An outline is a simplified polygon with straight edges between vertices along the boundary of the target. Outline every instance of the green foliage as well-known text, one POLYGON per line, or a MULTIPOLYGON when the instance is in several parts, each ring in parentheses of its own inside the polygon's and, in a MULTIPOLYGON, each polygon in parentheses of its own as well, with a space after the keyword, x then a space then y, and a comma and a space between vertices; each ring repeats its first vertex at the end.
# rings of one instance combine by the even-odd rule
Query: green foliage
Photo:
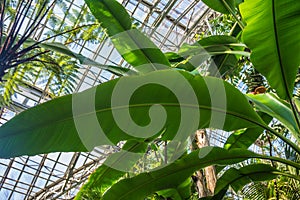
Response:
POLYGON ((132 26, 132 23, 129 15, 123 7, 123 6, 116 1, 104 0, 92 1, 94 0, 85 0, 86 3, 95 17, 98 19, 101 24, 102 27, 105 28, 109 36, 113 36, 122 32, 130 30, 132 26))
POLYGON ((256 94, 258 95, 248 94, 247 96, 254 104, 257 109, 258 110, 272 116, 280 121, 285 124, 285 125, 291 132, 298 141, 299 143, 299 129, 297 125, 297 123, 293 117, 293 113, 291 109, 289 104, 288 104, 284 101, 278 98, 275 94, 269 93, 265 94, 256 94))
POLYGON ((183 44, 176 55, 174 52, 165 53, 171 63, 177 68, 183 69, 187 71, 196 71, 203 70, 211 76, 223 77, 232 70, 237 67, 238 60, 242 55, 247 56, 251 55, 248 52, 244 51, 245 45, 239 42, 235 37, 222 35, 213 36, 205 37, 198 41, 193 45, 183 44), (212 61, 209 66, 203 64, 211 57, 212 61), (202 69, 207 67, 207 70, 202 69))
POLYGON ((263 200, 268 199, 266 189, 267 191, 267 187, 266 184, 259 182, 255 183, 253 183, 249 184, 243 188, 241 192, 243 197, 246 199, 252 199, 263 200))
MULTIPOLYGON (((228 138, 225 144, 224 143, 224 148, 228 150, 235 148, 241 148, 248 149, 257 139, 263 132, 264 130, 264 128, 260 127, 254 127, 256 128, 251 128, 243 129, 233 132, 228 138)), ((260 117, 263 119, 266 124, 269 124, 272 119, 272 117, 268 115, 263 113, 259 113, 260 117)))
POLYGON ((101 196, 108 188, 109 188, 113 185, 121 178, 126 174, 126 172, 131 170, 134 165, 146 151, 148 146, 147 143, 143 142, 128 140, 123 147, 121 152, 118 152, 109 156, 105 161, 89 178, 88 182, 84 185, 76 196, 75 200, 81 200, 85 195, 90 193, 96 189, 101 196), (132 152, 141 154, 139 155, 135 153, 133 157, 130 153, 132 152))
POLYGON ((292 0, 283 1, 261 0, 245 0, 245 2, 240 5, 240 10, 243 18, 247 24, 242 36, 245 43, 251 50, 251 61, 256 69, 267 78, 268 81, 272 88, 276 89, 278 96, 284 99, 290 98, 293 92, 294 84, 297 72, 300 65, 300 60, 299 56, 295 56, 295 52, 300 52, 300 44, 299 29, 300 19, 298 15, 300 8, 300 2, 292 0))
MULTIPOLYGON (((199 169, 213 164, 222 165, 228 165, 240 162, 246 159, 255 157, 259 158, 263 158, 263 157, 250 151, 243 149, 234 149, 229 151, 216 147, 204 147, 199 150, 193 152, 183 157, 163 168, 152 172, 142 173, 134 177, 121 180, 113 186, 103 195, 102 199, 140 199, 156 191, 167 189, 176 188, 190 176, 191 176, 193 172, 199 169)), ((257 164, 259 165, 256 165, 244 167, 238 170, 234 169, 233 168, 224 174, 221 179, 216 188, 216 194, 222 191, 230 185, 237 190, 239 190, 246 184, 252 181, 256 181, 269 180, 275 178, 277 173, 281 174, 279 171, 268 165, 257 164)))
POLYGON ((68 13, 67 17, 74 24, 67 25, 52 14, 52 8, 53 4, 49 4, 47 0, 34 7, 32 2, 28 3, 23 3, 26 1, 20 1, 18 6, 14 5, 9 1, 4 1, 3 5, 5 4, 4 8, 1 7, 1 25, 7 16, 13 9, 19 14, 24 7, 25 11, 24 16, 18 14, 11 19, 11 29, 9 30, 5 26, 0 28, 1 34, 0 52, 3 59, 0 67, 2 75, 0 77, 2 77, 5 71, 9 72, 4 76, 0 86, 0 91, 2 95, 1 104, 6 105, 10 103, 11 97, 17 91, 20 85, 26 87, 37 84, 37 79, 46 83, 46 89, 51 98, 72 93, 77 83, 78 62, 82 65, 94 66, 108 71, 118 76, 126 75, 135 73, 134 71, 116 66, 103 65, 88 58, 80 54, 75 53, 68 48, 68 46, 61 43, 48 41, 54 38, 58 38, 63 35, 68 39, 64 42, 69 45, 74 42, 78 42, 77 37, 86 42, 98 40, 98 32, 95 32, 101 30, 97 24, 91 24, 95 19, 87 18, 92 21, 84 21, 84 15, 88 15, 88 8, 84 6, 81 13, 74 11, 72 13, 65 9, 66 7, 65 3, 61 1, 54 1, 59 6, 68 13), (34 30, 37 29, 37 25, 41 19, 49 20, 49 24, 58 32, 46 32, 46 38, 38 41, 31 38, 34 30), (19 34, 20 26, 19 22, 25 20, 27 11, 34 17, 25 32, 21 37, 19 34), (8 54, 5 52, 11 52, 8 54))
POLYGON ((63 95, 72 93, 74 89, 77 82, 77 71, 78 69, 76 60, 69 57, 58 54, 54 52, 49 52, 48 54, 44 54, 39 57, 39 61, 35 61, 29 62, 8 71, 8 72, 3 78, 4 81, 0 83, 0 90, 3 97, 2 105, 6 105, 10 103, 12 97, 16 91, 19 91, 19 86, 25 87, 29 87, 37 83, 37 79, 41 80, 46 79, 47 85, 50 94, 52 98, 63 95))
POLYGON ((192 193, 191 194, 191 189, 192 181, 190 177, 184 181, 178 186, 171 189, 170 189, 159 191, 157 193, 160 197, 167 198, 171 198, 175 200, 188 199, 191 197, 192 193))
POLYGON ((251 152, 246 150, 240 150, 240 149, 229 151, 220 148, 214 147, 204 147, 185 156, 171 164, 161 169, 152 172, 144 173, 137 175, 137 176, 119 181, 118 183, 114 185, 103 195, 102 199, 140 199, 154 192, 166 189, 175 188, 183 182, 197 170, 204 167, 208 166, 212 164, 219 164, 226 165, 235 163, 241 161, 255 155, 251 152), (127 187, 130 185, 132 187, 127 187))
POLYGON ((236 192, 240 191, 244 186, 250 183, 254 182, 270 180, 275 179, 280 172, 276 169, 275 168, 265 164, 252 164, 254 165, 250 165, 243 167, 239 168, 241 169, 232 168, 228 169, 218 180, 215 190, 215 192, 214 196, 206 198, 200 198, 203 199, 220 199, 225 195, 224 192, 225 190, 226 192, 229 187, 229 186, 236 192))
POLYGON ((272 181, 266 182, 258 182, 250 184, 244 187, 241 191, 242 197, 245 199, 256 199, 260 200, 271 199, 275 199, 277 198, 285 200, 296 199, 294 200, 299 199, 300 195, 299 188, 299 181, 294 180, 288 178, 284 176, 282 176, 272 181))
MULTIPOLYGON (((218 180, 214 196, 205 199, 221 199, 230 186, 237 192, 248 187, 250 192, 252 182, 269 180, 267 188, 270 194, 278 194, 278 190, 282 189, 282 197, 288 189, 272 180, 278 175, 289 179, 282 181, 282 185, 293 180, 295 185, 299 185, 299 147, 299 102, 292 97, 296 75, 300 64, 299 55, 299 19, 300 3, 296 1, 248 0, 242 1, 224 0, 202 1, 217 11, 231 15, 236 22, 230 36, 222 35, 204 38, 192 45, 185 45, 177 52, 162 53, 149 38, 133 27, 130 17, 126 11, 117 1, 107 0, 86 0, 88 7, 111 39, 115 47, 123 57, 139 73, 132 76, 112 80, 80 93, 62 97, 27 110, 0 127, 0 157, 4 158, 60 151, 87 151, 98 145, 115 145, 119 142, 126 142, 122 151, 109 156, 104 165, 99 167, 79 193, 77 198, 126 199, 139 199, 144 198, 160 199, 169 198, 178 199, 193 198, 191 187, 191 175, 196 171, 207 166, 216 165, 223 168, 222 175, 218 180), (136 174, 131 177, 117 167, 120 162, 126 170, 132 169, 141 156, 129 157, 127 152, 143 153, 147 151, 150 142, 155 141, 170 142, 184 142, 196 130, 208 127, 216 128, 232 132, 224 147, 206 147, 179 157, 173 162, 162 168, 156 168, 152 171, 136 174), (209 68, 210 75, 214 76, 215 72, 209 63, 211 56, 222 76, 232 70, 236 70, 242 64, 242 75, 250 65, 263 74, 270 85, 270 90, 276 89, 278 96, 271 94, 243 94, 233 86, 219 78, 200 76, 197 67, 202 65, 209 68), (264 148, 269 150, 269 156, 252 152, 246 149, 263 133, 270 146, 264 148), (272 156, 275 149, 271 140, 276 137, 285 143, 287 158, 272 156), (294 135, 284 134, 267 125, 272 119, 282 124, 284 130, 294 135), (224 166, 233 165, 249 159, 253 164, 239 168, 224 168, 224 166), (122 98, 130 93, 134 85, 139 86, 125 103, 122 98), (121 112, 117 115, 120 121, 116 121, 114 112, 128 110, 129 116, 121 112), (242 30, 243 40, 250 49, 241 43, 239 36, 242 30), (189 121, 184 127, 180 127, 181 119, 189 121), (128 127, 128 132, 119 127, 120 123, 128 127), (83 127, 76 126, 79 119, 84 123, 83 127), (142 127, 136 131, 132 122, 142 127), (221 117, 224 117, 224 123, 219 124, 221 117), (162 126, 153 128, 155 122, 162 126), (179 139, 175 137, 180 129, 179 139), (247 60, 251 53, 251 63, 247 60), (261 160, 271 160, 271 164, 261 160), (238 5, 243 19, 239 15, 238 5), (182 101, 182 96, 189 97, 182 101), (257 165, 255 161, 264 162, 257 165), (169 84, 161 86, 161 82, 169 84), (168 87, 175 88, 172 92, 168 87)), ((40 47, 52 49, 76 59, 82 64, 86 63, 98 66, 95 62, 71 51, 61 44, 49 43, 39 43, 40 47)), ((131 75, 135 72, 110 66, 99 66, 121 75, 131 75)), ((186 144, 179 147, 175 145, 165 151, 167 155, 178 150, 185 151, 186 144)), ((153 144, 151 149, 157 154, 159 147, 153 144)), ((75 21, 80 12, 69 18, 75 21)), ((17 87, 10 80, 10 87, 17 87)), ((168 162, 169 158, 165 157, 163 161, 168 162)), ((264 83, 263 77, 260 82, 264 83)))
MULTIPOLYGON (((74 27, 82 27, 76 29, 63 35, 65 36, 60 38, 63 42, 63 43, 70 44, 75 42, 79 44, 90 43, 96 44, 102 42, 104 38, 103 30, 96 21, 94 17, 89 11, 86 5, 82 5, 80 12, 75 9, 68 9, 68 6, 65 1, 57 1, 56 6, 60 8, 66 15, 62 19, 54 15, 48 15, 48 23, 52 29, 46 32, 45 34, 50 37, 52 35, 58 34, 62 32, 74 29, 74 27)), ((73 44, 76 45, 78 44, 73 44)))
MULTIPOLYGON (((84 56, 81 54, 76 53, 70 50, 67 46, 60 43, 54 42, 51 43, 47 42, 42 42, 44 43, 39 43, 38 46, 45 49, 54 51, 64 55, 66 55, 70 57, 78 60, 80 64, 85 65, 91 65, 108 71, 118 76, 121 76, 127 74, 134 74, 135 72, 131 70, 126 68, 108 65, 104 65, 92 60, 92 59, 89 58, 84 56)), ((32 41, 26 41, 29 43, 32 41)))
MULTIPOLYGON (((194 114, 195 111, 200 113, 200 120, 192 123, 190 127, 186 127, 182 137, 186 138, 197 129, 210 126, 211 114, 224 118, 223 129, 229 131, 249 127, 266 126, 250 105, 242 93, 229 84, 217 78, 209 77, 194 76, 186 72, 178 72, 171 70, 153 72, 143 76, 137 76, 125 77, 107 82, 81 93, 65 96, 37 106, 23 112, 7 123, 0 127, 0 146, 1 150, 0 157, 4 158, 25 155, 33 155, 58 151, 87 151, 79 137, 74 120, 83 115, 88 119, 96 113, 99 122, 107 138, 114 143, 124 140, 133 139, 133 137, 129 135, 118 127, 111 110, 115 108, 111 106, 112 94, 116 85, 120 80, 123 84, 137 84, 141 81, 169 79, 172 86, 179 89, 178 93, 184 93, 191 96, 195 92, 197 100, 194 106, 190 100, 184 100, 187 102, 179 102, 172 92, 164 87, 160 87, 155 84, 150 84, 139 88, 131 99, 130 105, 130 112, 134 121, 138 124, 147 124, 150 120, 144 117, 153 104, 163 104, 167 115, 167 121, 161 128, 165 129, 163 133, 163 139, 168 140, 173 139, 177 132, 181 114, 180 112, 181 104, 186 103, 192 105, 195 109, 184 108, 188 114, 194 114), (80 113, 73 113, 72 102, 72 98, 77 98, 78 101, 87 102, 90 97, 96 89, 94 110, 85 109, 85 105, 81 103, 80 113), (206 85, 213 87, 216 95, 221 93, 224 87, 227 100, 223 99, 217 104, 212 105, 209 99, 204 99, 203 95, 210 96, 209 91, 206 85), (186 81, 193 89, 192 93, 187 93, 186 87, 181 87, 186 81), (223 101, 227 101, 226 110, 222 108, 223 101), (182 76, 186 79, 178 79, 178 76, 182 76), (148 95, 151 90, 151 96, 148 95), (240 105, 238 108, 236 104, 240 105)), ((111 144, 106 141, 98 140, 93 134, 95 127, 89 119, 86 124, 91 123, 85 130, 85 136, 92 147, 104 144, 111 144)), ((123 117, 122 122, 128 124, 132 119, 123 117)), ((125 88, 122 92, 130 92, 125 88)), ((146 137, 141 133, 140 138, 146 137)), ((156 134, 162 131, 157 130, 156 134)))
POLYGON ((230 14, 232 13, 231 10, 234 11, 235 7, 235 0, 203 0, 204 3, 208 6, 214 10, 224 14, 230 14))
POLYGON ((9 103, 11 99, 11 97, 21 84, 22 86, 23 84, 23 80, 28 77, 25 76, 26 67, 20 66, 13 70, 9 70, 8 74, 3 78, 5 81, 0 83, 0 87, 1 97, 0 103, 2 106, 9 103))
POLYGON ((235 192, 237 192, 243 188, 243 186, 254 181, 261 181, 270 180, 276 178, 277 174, 279 171, 273 167, 269 165, 263 164, 253 164, 255 165, 250 165, 243 167, 239 169, 231 168, 224 173, 219 179, 216 188, 215 193, 218 194, 220 190, 221 191, 228 188, 230 186, 229 185, 233 188, 235 192))
POLYGON ((238 35, 234 34, 236 30, 234 29, 240 27, 236 26, 236 23, 234 19, 231 15, 224 15, 226 14, 218 16, 217 17, 210 20, 209 23, 211 29, 208 29, 207 32, 208 35, 227 35, 236 36, 238 35))
POLYGON ((132 23, 128 14, 124 8, 117 1, 103 0, 96 1, 90 0, 84 1, 87 3, 91 11, 100 23, 103 28, 106 29, 107 33, 110 37, 115 47, 126 61, 134 67, 136 68, 136 70, 142 73, 146 73, 151 71, 170 68, 170 64, 164 55, 150 39, 143 34, 137 29, 132 28, 132 23))

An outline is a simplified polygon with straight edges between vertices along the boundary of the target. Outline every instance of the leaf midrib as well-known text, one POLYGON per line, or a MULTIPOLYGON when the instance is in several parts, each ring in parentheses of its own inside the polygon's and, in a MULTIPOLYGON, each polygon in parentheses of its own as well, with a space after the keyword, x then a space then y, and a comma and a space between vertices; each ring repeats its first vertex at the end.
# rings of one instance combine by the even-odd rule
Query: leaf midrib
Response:
MULTIPOLYGON (((74 116, 72 117, 68 117, 64 119, 55 121, 51 121, 51 122, 47 121, 47 123, 38 124, 34 124, 34 126, 26 129, 21 130, 18 132, 14 133, 10 133, 7 135, 3 137, 3 136, 0 137, 1 139, 21 134, 25 132, 29 131, 33 129, 33 131, 36 126, 41 126, 44 128, 50 126, 54 125, 52 124, 62 123, 67 121, 72 120, 75 118, 79 118, 85 116, 103 112, 127 108, 140 107, 148 107, 153 105, 153 103, 147 103, 149 104, 144 104, 128 105, 115 107, 113 108, 108 108, 95 110, 95 112, 88 112, 81 115, 74 116)), ((261 127, 266 128, 266 126, 258 121, 247 118, 247 116, 242 115, 236 112, 226 111, 222 109, 214 108, 208 106, 200 105, 187 104, 177 103, 161 103, 159 104, 166 107, 170 107, 174 106, 179 108, 183 107, 188 108, 196 108, 205 110, 209 110, 227 114, 244 120, 252 123, 261 127)), ((0 129, 0 134, 1 132, 1 127, 0 129)), ((5 124, 3 127, 5 128, 5 124)))
POLYGON ((275 0, 272 0, 272 13, 274 30, 276 45, 278 56, 280 68, 283 78, 285 90, 286 90, 287 96, 292 109, 291 109, 297 125, 297 128, 300 129, 300 123, 298 118, 297 113, 293 107, 292 97, 289 91, 288 84, 285 73, 283 64, 282 57, 279 40, 279 35, 276 20, 275 4, 275 0))
POLYGON ((276 47, 276 51, 278 55, 278 58, 280 69, 284 83, 284 86, 286 90, 288 98, 290 99, 289 88, 288 90, 288 85, 285 72, 283 66, 282 60, 280 47, 279 40, 277 24, 275 8, 275 0, 272 0, 272 16, 273 22, 274 34, 276 47))

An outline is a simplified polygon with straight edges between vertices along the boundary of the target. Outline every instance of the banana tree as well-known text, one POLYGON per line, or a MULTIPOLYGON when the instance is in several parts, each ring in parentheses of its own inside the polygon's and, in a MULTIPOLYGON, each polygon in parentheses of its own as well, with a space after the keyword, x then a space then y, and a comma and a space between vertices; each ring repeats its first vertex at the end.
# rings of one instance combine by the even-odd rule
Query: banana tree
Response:
POLYGON ((300 19, 297 15, 300 11, 300 2, 292 0, 281 1, 263 0, 246 0, 242 3, 221 0, 207 6, 217 6, 223 13, 225 8, 238 20, 242 33, 242 39, 225 36, 213 37, 199 41, 195 44, 182 47, 180 52, 165 54, 148 38, 132 26, 131 20, 127 12, 117 1, 107 0, 85 0, 90 10, 99 21, 116 48, 127 62, 132 65, 137 74, 113 80, 79 93, 58 98, 24 111, 0 128, 0 157, 4 158, 53 152, 88 151, 99 145, 116 145, 120 142, 126 142, 120 152, 112 155, 93 173, 76 198, 81 199, 85 194, 97 191, 98 198, 109 199, 142 199, 154 194, 162 198, 185 199, 191 196, 191 177, 198 169, 213 165, 222 166, 223 170, 217 182, 214 195, 205 199, 222 199, 229 187, 238 192, 246 184, 258 181, 271 180, 279 175, 292 179, 299 180, 300 164, 295 160, 252 152, 248 148, 263 133, 278 138, 299 156, 299 119, 298 100, 293 97, 294 82, 300 63, 300 58, 296 55, 300 49, 299 25, 300 19), (211 76, 203 76, 193 70, 212 56, 235 55, 234 64, 241 56, 249 56, 253 65, 266 79, 273 93, 259 94, 244 94, 232 85, 222 79, 211 76), (187 154, 185 143, 188 137, 197 130, 204 128, 214 128, 232 132, 223 148, 217 147, 207 147, 187 154), (157 140, 167 142, 170 151, 164 165, 147 172, 136 174, 129 178, 127 173, 142 156, 157 140), (281 122, 289 131, 287 135, 281 133, 269 126, 270 119, 281 122), (224 166, 245 162, 250 159, 258 162, 239 168, 224 168, 224 166), (192 70, 174 65, 174 61, 195 66, 192 70), (276 163, 295 170, 286 171, 276 168, 276 163), (200 43, 205 47, 199 48, 200 43))

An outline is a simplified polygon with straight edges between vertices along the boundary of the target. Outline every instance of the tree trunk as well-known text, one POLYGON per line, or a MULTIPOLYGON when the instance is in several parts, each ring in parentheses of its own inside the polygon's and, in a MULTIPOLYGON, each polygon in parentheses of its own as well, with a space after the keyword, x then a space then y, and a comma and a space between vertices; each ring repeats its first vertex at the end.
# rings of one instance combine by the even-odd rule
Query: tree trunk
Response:
POLYGON ((202 197, 206 197, 207 195, 207 189, 205 183, 203 174, 202 170, 198 170, 200 171, 196 171, 196 187, 198 192, 198 196, 199 198, 202 197))
MULTIPOLYGON (((211 196, 214 194, 214 190, 216 185, 216 176, 215 167, 213 166, 209 166, 203 169, 203 171, 204 173, 202 175, 202 171, 200 170, 196 172, 197 180, 196 184, 199 196, 199 198, 202 197, 211 196)), ((209 146, 209 142, 207 136, 206 131, 202 129, 203 130, 197 130, 195 134, 195 141, 198 149, 208 146, 209 146)))

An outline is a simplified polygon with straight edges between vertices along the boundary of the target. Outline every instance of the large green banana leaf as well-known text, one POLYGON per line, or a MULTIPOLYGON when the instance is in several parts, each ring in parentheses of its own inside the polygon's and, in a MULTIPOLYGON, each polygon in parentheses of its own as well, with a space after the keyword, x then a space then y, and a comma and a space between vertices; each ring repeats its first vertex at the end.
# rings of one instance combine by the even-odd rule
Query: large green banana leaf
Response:
POLYGON ((239 42, 235 37, 226 35, 213 35, 211 36, 205 37, 200 40, 195 43, 197 43, 201 46, 205 48, 215 46, 219 46, 223 45, 235 47, 240 47, 243 49, 244 46, 245 48, 245 45, 239 42))
POLYGON ((159 196, 164 198, 167 199, 171 198, 173 200, 177 200, 188 199, 190 198, 192 193, 191 189, 192 185, 192 181, 190 177, 189 178, 185 180, 185 181, 175 188, 164 190, 156 192, 159 196))
POLYGON ((108 35, 110 36, 113 43, 115 47, 126 61, 134 67, 140 72, 145 73, 156 70, 169 68, 170 64, 167 59, 161 51, 152 41, 138 30, 132 28, 131 20, 129 15, 126 11, 124 7, 115 0, 85 0, 85 1, 93 14, 100 23, 103 28, 107 30, 108 35))
MULTIPOLYGON (((92 173, 88 180, 80 190, 77 195, 75 199, 83 199, 85 195, 94 191, 97 191, 98 194, 101 195, 121 178, 128 172, 132 170, 131 169, 136 163, 138 159, 142 157, 147 150, 148 144, 149 143, 132 140, 128 140, 124 146, 122 147, 122 151, 113 154, 108 157, 105 161, 96 171, 92 173)), ((183 198, 188 198, 190 195, 191 181, 188 179, 185 181, 175 189, 173 189, 170 191, 163 191, 158 194, 162 196, 169 195, 174 195, 174 199, 179 196, 183 198)), ((175 154, 172 152, 167 154, 168 156, 175 154)), ((167 149, 170 150, 170 145, 168 145, 167 149)), ((183 154, 179 149, 180 156, 183 154)), ((146 141, 148 142, 152 139, 150 138, 146 141)))
POLYGON ((300 11, 300 1, 290 0, 245 0, 244 3, 240 4, 240 12, 247 25, 243 32, 242 37, 245 43, 251 50, 251 60, 255 68, 266 77, 272 88, 276 89, 279 96, 283 99, 291 99, 293 91, 296 74, 300 65, 300 19, 299 15, 300 11))
POLYGON ((114 184, 131 169, 138 160, 138 159, 142 157, 147 150, 148 144, 144 142, 136 141, 132 140, 128 140, 124 146, 122 147, 122 151, 113 154, 109 156, 101 166, 97 168, 97 170, 91 174, 88 180, 76 195, 75 200, 83 199, 84 195, 91 192, 95 190, 102 194, 110 187, 114 184), (131 155, 131 152, 136 153, 131 155))
MULTIPOLYGON (((122 180, 113 186, 105 193, 102 199, 104 200, 109 199, 124 199, 129 200, 141 199, 157 191, 165 189, 175 188, 190 176, 197 170, 213 164, 220 165, 228 165, 240 162, 249 158, 263 158, 264 156, 256 154, 250 151, 243 149, 233 149, 229 151, 218 147, 205 147, 201 149, 185 156, 173 163, 161 169, 154 171, 140 174, 134 177, 122 180)), ((265 176, 262 176, 261 179, 256 174, 252 174, 251 178, 254 178, 261 180, 264 178, 268 179, 271 176, 267 176, 267 171, 272 172, 269 167, 269 170, 260 170, 265 172, 265 176)), ((223 182, 219 187, 223 188, 224 184, 228 184, 223 182)), ((246 168, 243 172, 252 170, 246 168)), ((256 167, 254 171, 260 171, 256 167)), ((274 160, 278 158, 270 158, 274 160)), ((240 185, 236 183, 235 185, 240 185)))
POLYGON ((250 56, 249 52, 243 51, 245 47, 246 46, 242 43, 241 43, 235 38, 231 36, 221 35, 217 35, 219 36, 210 36, 202 39, 192 45, 184 44, 180 49, 178 53, 179 55, 183 56, 206 55, 213 55, 228 54, 239 55, 250 56))
POLYGON ((145 139, 162 132, 162 138, 166 140, 174 139, 183 140, 199 128, 213 127, 229 131, 250 127, 260 126, 265 127, 266 125, 252 108, 243 94, 234 87, 220 79, 209 77, 194 76, 188 73, 171 70, 163 70, 140 76, 134 76, 124 77, 107 82, 83 92, 58 98, 29 109, 21 113, 0 127, 0 158, 6 158, 24 155, 33 155, 52 152, 85 151, 90 150, 99 145, 115 144, 120 141, 138 138, 145 139))
POLYGON ((243 186, 254 181, 261 181, 275 179, 278 174, 275 173, 280 173, 278 170, 273 167, 269 165, 263 164, 251 164, 253 165, 248 165, 239 169, 232 168, 226 171, 218 180, 215 191, 217 193, 224 189, 224 188, 228 188, 230 185, 234 191, 237 192, 242 189, 243 186))
POLYGON ((237 67, 238 61, 238 60, 241 56, 240 52, 241 50, 244 54, 242 55, 247 55, 247 52, 243 51, 245 46, 236 39, 235 37, 231 36, 223 35, 221 35, 217 36, 211 36, 203 39, 197 42, 202 46, 211 46, 215 45, 228 47, 227 48, 223 54, 212 55, 214 54, 213 48, 205 48, 209 51, 211 51, 213 63, 209 65, 208 71, 211 77, 212 76, 219 76, 223 77, 232 70, 237 67), (231 50, 230 53, 225 53, 228 50, 231 50))
POLYGON ((248 94, 247 97, 254 103, 256 108, 260 111, 266 113, 282 122, 291 132, 298 141, 300 141, 299 132, 299 128, 293 116, 293 113, 289 105, 285 102, 280 99, 274 94, 270 93, 265 93, 267 94, 258 94, 256 95, 252 94, 248 94))
POLYGON ((109 36, 112 36, 123 32, 131 29, 132 27, 132 22, 130 16, 125 9, 120 3, 115 0, 85 0, 85 2, 88 6, 90 10, 93 14, 99 21, 100 22, 102 27, 105 28, 109 36))
POLYGON ((262 181, 271 180, 277 177, 277 176, 282 173, 280 172, 274 168, 269 165, 263 164, 254 164, 243 167, 239 168, 241 169, 231 168, 229 169, 218 179, 216 187, 214 196, 210 197, 202 198, 200 199, 202 200, 222 199, 225 194, 224 192, 225 190, 226 192, 230 185, 231 187, 236 193, 242 189, 245 185, 251 183, 251 182, 262 181))
MULTIPOLYGON (((260 127, 256 127, 252 128, 249 128, 236 131, 229 136, 226 141, 224 145, 224 148, 228 150, 235 148, 241 148, 248 149, 257 139, 263 132, 264 130, 264 128, 260 127)), ((259 112, 260 117, 263 119, 266 124, 269 124, 273 117, 272 117, 267 114, 259 112)))
POLYGON ((224 35, 218 35, 216 36, 210 36, 202 39, 191 45, 184 44, 177 53, 169 52, 165 54, 171 63, 178 68, 184 69, 188 71, 192 71, 202 63, 206 61, 211 57, 214 62, 208 67, 208 71, 210 76, 223 76, 236 66, 241 55, 247 56, 251 55, 249 53, 244 51, 245 45, 239 42, 235 37, 224 35))

